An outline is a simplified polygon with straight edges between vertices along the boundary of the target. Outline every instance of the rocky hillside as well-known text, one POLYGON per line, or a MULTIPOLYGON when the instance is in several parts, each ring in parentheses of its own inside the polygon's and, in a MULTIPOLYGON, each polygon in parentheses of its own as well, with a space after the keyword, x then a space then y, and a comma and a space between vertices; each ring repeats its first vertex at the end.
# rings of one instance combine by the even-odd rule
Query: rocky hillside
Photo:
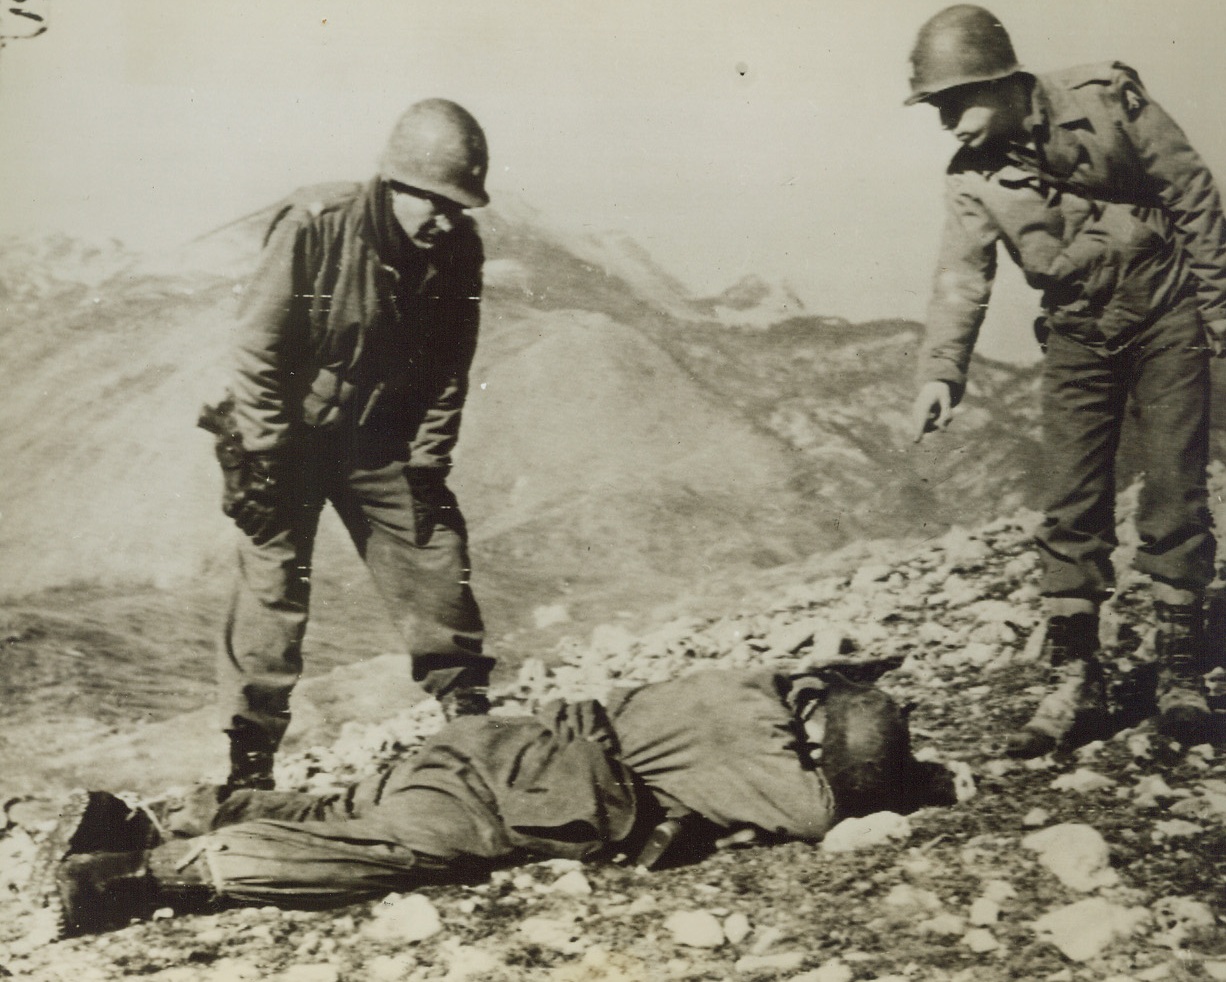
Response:
MULTIPOLYGON (((435 887, 329 912, 234 910, 207 916, 168 916, 103 937, 48 943, 46 919, 22 910, 17 899, 37 840, 46 830, 35 801, 11 806, 12 823, 0 844, 0 974, 30 980, 225 982, 235 979, 324 982, 447 980, 593 982, 745 979, 754 982, 992 982, 1007 979, 1185 981, 1226 978, 1226 749, 1206 745, 1179 753, 1140 721, 1152 643, 1149 601, 1137 578, 1127 573, 1105 617, 1103 638, 1121 729, 1112 739, 1067 756, 1020 763, 1000 758, 1002 735, 1025 716, 1038 691, 1036 562, 1028 540, 1037 516, 1025 511, 970 530, 959 527, 922 546, 866 545, 758 574, 736 605, 700 596, 643 632, 612 623, 562 643, 552 659, 529 659, 497 695, 497 713, 521 713, 549 698, 601 696, 610 686, 662 680, 699 667, 775 666, 787 670, 839 660, 894 657, 902 663, 879 684, 914 707, 911 729, 922 752, 973 772, 978 792, 951 809, 926 809, 907 817, 885 813, 837 826, 823 843, 727 850, 648 875, 619 865, 589 866, 553 861, 498 873, 485 883, 435 887)), ((432 703, 424 703, 379 722, 350 724, 335 743, 305 749, 280 763, 280 785, 325 790, 408 753, 441 722, 432 703)), ((1122 565, 1136 545, 1124 512, 1122 565)), ((99 766, 113 765, 114 745, 98 746, 99 766)), ((1215 497, 1226 490, 1226 471, 1216 470, 1215 497)))

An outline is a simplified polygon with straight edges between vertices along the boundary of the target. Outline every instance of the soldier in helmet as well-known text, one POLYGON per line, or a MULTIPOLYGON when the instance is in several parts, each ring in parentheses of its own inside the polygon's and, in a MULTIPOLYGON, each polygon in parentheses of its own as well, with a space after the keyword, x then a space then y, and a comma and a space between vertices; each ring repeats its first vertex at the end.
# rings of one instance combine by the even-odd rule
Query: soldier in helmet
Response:
POLYGON ((951 805, 974 793, 970 769, 913 758, 905 712, 884 692, 829 669, 792 675, 763 671, 708 670, 612 694, 608 701, 551 702, 532 716, 465 717, 446 725, 412 756, 342 792, 327 795, 244 789, 222 800, 207 785, 182 797, 135 808, 108 792, 74 792, 60 811, 30 884, 33 902, 57 910, 65 935, 107 930, 167 906, 187 913, 227 904, 314 906, 343 904, 441 881, 470 878, 514 862, 548 857, 592 859, 623 854, 644 867, 697 855, 723 843, 747 843, 757 838, 819 841, 838 820, 883 811, 909 812, 927 805, 951 805))
POLYGON ((223 509, 241 528, 237 576, 219 653, 221 720, 232 746, 228 788, 273 788, 273 756, 290 721, 289 698, 302 667, 301 646, 307 622, 313 544, 322 507, 330 501, 348 530, 412 656, 414 678, 442 703, 447 716, 485 713, 492 659, 483 654, 483 623, 471 588, 465 523, 447 481, 477 340, 483 264, 482 242, 466 210, 485 206, 488 153, 482 128, 464 108, 445 99, 430 99, 413 104, 396 123, 374 178, 366 183, 305 188, 278 207, 266 234, 259 266, 242 296, 229 394, 219 407, 207 407, 200 424, 215 432, 224 475, 223 509))
POLYGON ((914 437, 946 426, 965 390, 969 360, 992 289, 999 242, 1042 296, 1043 314, 1035 328, 1043 347, 1042 416, 1047 457, 1045 519, 1037 537, 1047 611, 1044 647, 1053 671, 1053 689, 1026 724, 1008 737, 1008 753, 1028 758, 1102 734, 1108 718, 1099 650, 1099 605, 1113 593, 1116 455, 1126 412, 1136 415, 1136 446, 1145 476, 1138 512, 1137 568, 1152 579, 1158 670, 1158 731, 1188 743, 1210 738, 1213 724, 1203 680, 1204 590, 1213 577, 1214 544, 1206 492, 1210 353, 1221 355, 1226 326, 1226 224, 1214 179, 1179 127, 1150 96, 1132 67, 1112 61, 1037 76, 1021 69, 1004 26, 984 8, 958 4, 935 15, 921 29, 912 55, 911 104, 928 102, 961 145, 947 171, 945 225, 920 362, 920 390, 913 408, 914 437))

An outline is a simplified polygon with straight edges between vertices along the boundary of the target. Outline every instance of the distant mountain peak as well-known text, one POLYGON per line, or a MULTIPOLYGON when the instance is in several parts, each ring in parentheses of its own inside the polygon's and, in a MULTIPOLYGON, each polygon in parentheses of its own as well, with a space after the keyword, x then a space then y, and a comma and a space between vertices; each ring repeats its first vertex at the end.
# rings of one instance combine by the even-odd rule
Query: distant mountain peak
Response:
POLYGON ((694 307, 724 325, 765 328, 784 320, 807 315, 808 311, 803 302, 786 282, 771 283, 758 274, 747 274, 716 296, 692 300, 694 307))

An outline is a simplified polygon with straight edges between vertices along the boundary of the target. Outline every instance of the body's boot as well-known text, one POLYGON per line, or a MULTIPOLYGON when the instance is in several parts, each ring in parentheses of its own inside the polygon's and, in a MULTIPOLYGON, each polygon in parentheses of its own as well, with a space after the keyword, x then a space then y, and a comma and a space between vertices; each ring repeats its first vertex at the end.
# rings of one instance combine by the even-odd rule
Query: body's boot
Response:
POLYGON ((224 787, 226 793, 241 789, 272 790, 275 786, 273 771, 276 747, 274 740, 262 729, 249 722, 235 718, 233 727, 227 731, 230 743, 230 772, 224 787))
POLYGON ((123 928, 134 920, 148 919, 157 910, 169 908, 178 913, 199 913, 220 909, 221 904, 217 893, 197 861, 181 865, 187 843, 179 840, 151 851, 116 853, 75 854, 61 861, 53 872, 54 890, 43 895, 42 904, 56 911, 62 938, 123 928))
POLYGON ((1154 605, 1157 624, 1155 651, 1158 673, 1157 707, 1159 712, 1154 724, 1160 733, 1187 746, 1208 741, 1212 737, 1213 722, 1204 675, 1203 600, 1198 594, 1181 597, 1184 603, 1170 603, 1156 599, 1154 605))
POLYGON ((69 856, 48 872, 49 887, 38 899, 40 905, 54 910, 61 938, 121 929, 135 919, 147 919, 158 909, 156 883, 146 867, 144 851, 118 853, 86 853, 69 856))
POLYGON ((1009 756, 1026 759, 1037 757, 1057 749, 1068 749, 1108 735, 1110 718, 1107 706, 1104 674, 1097 656, 1099 627, 1097 609, 1067 614, 1052 613, 1046 622, 1042 653, 1051 667, 1051 690, 1045 695, 1029 721, 1019 730, 1009 734, 1006 739, 1006 752, 1009 756))
POLYGON ((184 911, 207 909, 216 903, 217 893, 201 874, 199 862, 183 863, 184 858, 200 852, 186 839, 160 845, 157 824, 145 810, 131 807, 117 797, 105 792, 73 791, 61 807, 61 816, 44 843, 27 887, 33 907, 52 909, 56 914, 60 935, 66 937, 120 928, 165 906, 184 911))

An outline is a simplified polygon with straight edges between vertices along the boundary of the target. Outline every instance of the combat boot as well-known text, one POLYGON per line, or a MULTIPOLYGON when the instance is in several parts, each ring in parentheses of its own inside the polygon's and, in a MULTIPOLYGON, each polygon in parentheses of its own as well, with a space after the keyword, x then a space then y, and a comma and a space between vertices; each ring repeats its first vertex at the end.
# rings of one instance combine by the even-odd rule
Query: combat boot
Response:
POLYGON ((233 791, 242 789, 263 790, 274 790, 275 784, 273 772, 276 744, 262 729, 248 722, 236 719, 233 728, 228 731, 230 743, 230 771, 222 793, 227 795, 233 791))
POLYGON ((1205 683, 1203 603, 1199 596, 1190 603, 1174 604, 1156 600, 1154 604, 1157 626, 1155 641, 1155 655, 1158 669, 1157 716, 1155 726, 1159 733, 1187 747, 1207 741, 1213 736, 1213 719, 1205 683))
POLYGON ((216 893, 196 871, 180 869, 182 856, 195 848, 192 843, 180 842, 158 848, 160 837, 156 822, 146 810, 133 807, 110 793, 75 790, 60 807, 60 817, 44 841, 25 889, 33 907, 53 910, 61 938, 121 928, 134 919, 149 917, 158 908, 205 909, 216 902, 216 893))
POLYGON ((1051 690, 1042 700, 1029 721, 1019 730, 1006 736, 1006 753, 1012 757, 1026 759, 1038 757, 1057 749, 1068 749, 1108 735, 1110 722, 1103 669, 1098 659, 1098 616, 1096 611, 1051 615, 1046 623, 1042 652, 1051 667, 1049 679, 1051 690))
POLYGON ((179 864, 188 842, 176 842, 151 851, 79 854, 68 856, 37 878, 51 887, 35 898, 37 905, 54 911, 60 938, 97 933, 124 927, 134 920, 148 919, 157 910, 169 908, 179 913, 202 913, 222 909, 218 893, 197 868, 179 864))

